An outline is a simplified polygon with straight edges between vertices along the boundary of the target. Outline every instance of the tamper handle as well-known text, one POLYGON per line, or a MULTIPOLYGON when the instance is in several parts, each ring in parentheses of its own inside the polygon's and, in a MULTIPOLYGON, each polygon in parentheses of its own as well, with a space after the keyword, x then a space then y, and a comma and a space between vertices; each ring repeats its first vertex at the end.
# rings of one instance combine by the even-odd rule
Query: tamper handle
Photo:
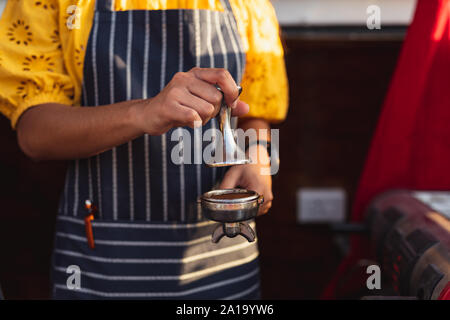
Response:
MULTIPOLYGON (((218 90, 222 93, 223 99, 222 97, 221 105, 219 113, 219 122, 220 128, 225 138, 225 135, 231 134, 231 137, 233 137, 231 130, 231 109, 227 104, 225 100, 223 91, 220 87, 216 85, 217 90, 218 90)), ((238 86, 238 98, 242 92, 242 87, 238 86)), ((233 140, 234 142, 234 137, 233 140)))
MULTIPOLYGON (((223 96, 219 113, 219 124, 221 132, 222 132, 224 153, 223 155, 224 159, 224 163, 228 163, 232 164, 236 159, 237 150, 237 146, 235 141, 233 132, 231 126, 231 108, 227 104, 223 96)), ((239 96, 242 91, 242 87, 238 86, 239 96)), ((223 94, 222 89, 216 85, 216 88, 223 94)))

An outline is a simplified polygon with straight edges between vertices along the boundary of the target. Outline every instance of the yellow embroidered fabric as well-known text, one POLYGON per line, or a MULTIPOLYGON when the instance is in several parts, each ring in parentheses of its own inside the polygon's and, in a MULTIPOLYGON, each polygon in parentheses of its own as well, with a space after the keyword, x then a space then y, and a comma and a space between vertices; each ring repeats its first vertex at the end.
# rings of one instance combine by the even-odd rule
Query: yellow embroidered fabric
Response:
MULTIPOLYGON (((44 103, 59 103, 67 105, 80 105, 84 57, 93 19, 95 0, 9 0, 0 20, 0 112, 10 119, 13 129, 22 113, 32 106, 44 103)), ((282 46, 279 36, 279 29, 274 10, 268 0, 229 0, 238 23, 238 27, 247 55, 247 62, 242 83, 243 91, 241 99, 250 105, 249 117, 263 118, 272 122, 278 122, 285 118, 288 106, 288 87, 282 46)), ((116 11, 133 10, 202 9, 223 10, 219 0, 115 0, 116 11)))

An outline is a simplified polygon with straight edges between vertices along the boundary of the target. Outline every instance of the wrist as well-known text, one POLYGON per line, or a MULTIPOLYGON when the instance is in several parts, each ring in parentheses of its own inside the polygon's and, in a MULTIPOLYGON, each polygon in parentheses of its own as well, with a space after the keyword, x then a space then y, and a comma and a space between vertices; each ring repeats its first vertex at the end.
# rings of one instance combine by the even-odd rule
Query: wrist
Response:
POLYGON ((128 111, 127 121, 129 126, 133 128, 138 134, 138 136, 145 134, 149 131, 147 127, 145 113, 146 115, 146 109, 150 101, 149 102, 150 98, 145 100, 133 100, 129 106, 128 111))
MULTIPOLYGON (((261 141, 261 144, 257 143, 249 145, 246 149, 246 154, 251 160, 253 164, 268 166, 270 165, 270 155, 267 148, 265 144, 267 142, 265 141, 261 141)), ((270 144, 269 147, 270 149, 270 144)))

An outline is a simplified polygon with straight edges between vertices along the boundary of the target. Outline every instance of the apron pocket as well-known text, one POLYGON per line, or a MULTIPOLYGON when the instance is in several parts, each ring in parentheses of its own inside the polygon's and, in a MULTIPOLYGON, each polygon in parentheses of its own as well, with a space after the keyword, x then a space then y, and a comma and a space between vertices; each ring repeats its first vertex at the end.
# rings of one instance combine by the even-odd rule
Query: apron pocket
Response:
POLYGON ((67 216, 58 216, 53 262, 54 268, 55 297, 62 298, 66 296, 82 298, 127 298, 202 298, 217 299, 235 295, 259 283, 259 272, 257 260, 258 250, 256 243, 249 243, 241 237, 223 239, 217 244, 211 243, 211 234, 217 224, 209 221, 190 224, 118 221, 97 220, 92 222, 95 248, 91 249, 87 243, 84 220, 67 216), (77 290, 69 290, 66 283, 69 276, 67 268, 74 265, 80 269, 81 281, 81 288, 77 290), (220 287, 222 291, 212 290, 220 287), (237 283, 241 289, 236 290, 237 283))

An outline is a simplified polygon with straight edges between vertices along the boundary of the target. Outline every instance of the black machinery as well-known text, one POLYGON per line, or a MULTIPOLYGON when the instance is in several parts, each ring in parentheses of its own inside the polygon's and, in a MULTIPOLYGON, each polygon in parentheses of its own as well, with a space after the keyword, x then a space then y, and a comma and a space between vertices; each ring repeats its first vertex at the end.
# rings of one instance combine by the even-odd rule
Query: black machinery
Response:
POLYGON ((402 296, 413 296, 419 299, 450 300, 450 216, 447 211, 450 207, 450 192, 426 192, 404 191, 390 191, 378 196, 370 205, 366 215, 370 233, 371 243, 382 268, 384 276, 388 275, 391 279, 395 290, 402 296))

